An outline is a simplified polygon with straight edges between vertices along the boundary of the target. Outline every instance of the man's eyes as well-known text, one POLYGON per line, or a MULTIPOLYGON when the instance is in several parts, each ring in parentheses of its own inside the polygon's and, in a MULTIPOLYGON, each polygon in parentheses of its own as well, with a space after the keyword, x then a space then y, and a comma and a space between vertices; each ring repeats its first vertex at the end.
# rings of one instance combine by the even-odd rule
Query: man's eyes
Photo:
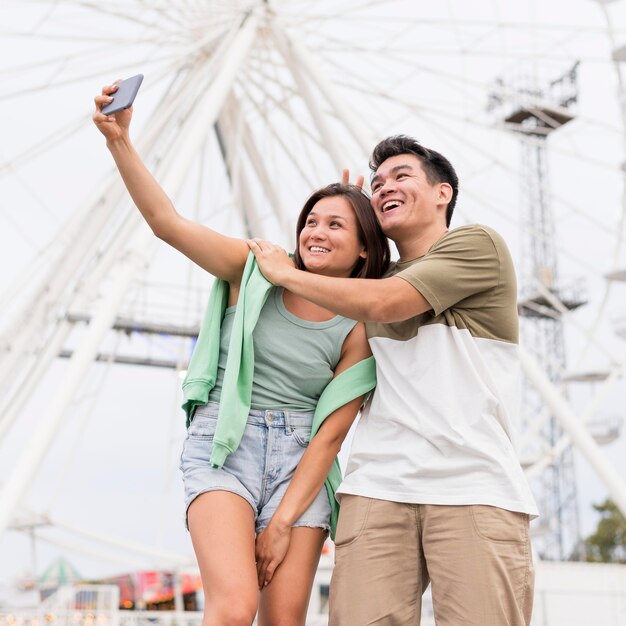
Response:
MULTIPOLYGON (((383 185, 384 184, 382 181, 371 186, 372 193, 374 193, 378 192, 383 185)), ((395 175, 395 180, 399 180, 401 178, 407 177, 410 175, 406 172, 400 172, 395 175)))

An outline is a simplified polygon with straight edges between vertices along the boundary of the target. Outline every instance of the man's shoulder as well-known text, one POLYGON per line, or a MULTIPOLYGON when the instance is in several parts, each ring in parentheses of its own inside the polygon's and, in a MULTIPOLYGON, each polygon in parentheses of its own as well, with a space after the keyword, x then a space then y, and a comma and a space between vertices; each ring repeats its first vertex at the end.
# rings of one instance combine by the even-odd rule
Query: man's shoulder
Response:
POLYGON ((510 253, 504 238, 492 227, 481 224, 471 224, 461 226, 449 231, 445 236, 433 245, 426 256, 437 256, 450 254, 463 256, 468 255, 474 257, 478 254, 494 257, 500 263, 504 262, 508 264, 510 260, 510 253))
POLYGON ((503 243, 504 241, 502 237, 496 230, 489 226, 481 224, 468 224, 453 229, 440 241, 447 240, 449 241, 462 239, 467 240, 475 240, 476 242, 485 241, 491 241, 495 243, 503 243))
POLYGON ((391 262, 383 278, 390 277, 406 270, 410 272, 412 267, 417 265, 426 260, 431 261, 440 260, 444 262, 448 257, 456 258, 468 255, 474 256, 479 251, 501 261, 503 256, 508 256, 508 249, 504 240, 500 234, 491 227, 481 224, 469 224, 452 229, 434 243, 423 256, 405 262, 395 261, 391 262))

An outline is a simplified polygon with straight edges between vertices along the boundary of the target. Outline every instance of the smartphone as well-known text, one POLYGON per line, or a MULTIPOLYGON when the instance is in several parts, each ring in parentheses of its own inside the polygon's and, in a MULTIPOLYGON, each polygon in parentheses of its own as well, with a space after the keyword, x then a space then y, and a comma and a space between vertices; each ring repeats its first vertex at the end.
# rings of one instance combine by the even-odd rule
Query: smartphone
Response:
POLYGON ((143 79, 143 74, 138 74, 118 83, 118 90, 111 96, 113 100, 102 108, 102 114, 109 115, 128 108, 132 105, 143 79))

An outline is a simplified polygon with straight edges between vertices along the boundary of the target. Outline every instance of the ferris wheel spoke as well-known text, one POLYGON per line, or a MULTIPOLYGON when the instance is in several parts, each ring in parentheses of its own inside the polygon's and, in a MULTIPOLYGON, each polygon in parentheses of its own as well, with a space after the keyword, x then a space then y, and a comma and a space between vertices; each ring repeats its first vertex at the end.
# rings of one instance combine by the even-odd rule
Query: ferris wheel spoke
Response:
MULTIPOLYGON (((114 45, 129 45, 147 43, 155 44, 161 41, 158 34, 147 36, 139 36, 131 38, 126 36, 106 35, 77 35, 73 33, 57 33, 53 34, 47 33, 42 33, 37 35, 38 41, 47 41, 54 42, 87 44, 100 43, 104 44, 108 43, 110 48, 114 45)), ((32 33, 28 31, 0 31, 0 37, 6 39, 21 39, 28 40, 32 39, 32 33)))
POLYGON ((288 241, 291 230, 291 222, 290 217, 285 209, 282 200, 276 192, 276 187, 273 181, 276 176, 272 177, 265 166, 265 162, 249 128, 245 128, 244 147, 249 160, 255 172, 257 178, 263 189, 269 204, 270 212, 275 218, 280 226, 282 237, 288 241))
MULTIPOLYGON (((279 75, 279 66, 282 71, 284 59, 278 59, 272 36, 263 37, 262 45, 258 51, 255 68, 250 67, 247 72, 246 85, 256 85, 261 91, 260 99, 248 95, 247 100, 254 103, 258 118, 262 120, 265 139, 263 153, 265 158, 260 158, 261 153, 257 139, 248 131, 246 138, 249 143, 246 147, 251 159, 256 164, 257 176, 264 186, 272 208, 282 226, 286 239, 290 239, 291 229, 288 225, 289 218, 284 207, 284 201, 275 194, 272 181, 277 178, 284 179, 278 162, 285 159, 284 155, 277 156, 277 147, 284 152, 289 150, 285 142, 277 142, 277 135, 270 120, 276 105, 266 86, 271 86, 272 92, 278 91, 277 86, 285 94, 284 105, 285 117, 289 119, 289 123, 293 124, 296 118, 291 113, 287 104, 295 94, 290 86, 282 83, 282 79, 279 75), (263 74, 262 87, 253 74, 263 74), (268 72, 263 71, 263 67, 270 68, 268 72), (268 148, 270 153, 268 158, 267 154, 268 148)), ((303 180, 308 180, 308 176, 302 167, 296 167, 303 180)), ((289 162, 299 166, 298 159, 288 153, 289 162)))
MULTIPOLYGON (((265 101, 271 103, 284 114, 285 121, 292 125, 297 132, 303 137, 307 138, 319 147, 321 146, 320 139, 312 133, 309 127, 300 122, 290 107, 291 100, 287 95, 292 92, 291 87, 287 87, 286 95, 282 100, 278 100, 274 95, 273 90, 274 86, 271 81, 271 76, 261 69, 257 67, 258 71, 253 74, 249 72, 247 74, 248 82, 253 85, 258 91, 264 95, 265 101), (260 78, 267 80, 258 80, 260 78)), ((251 100, 257 104, 255 96, 246 91, 250 94, 251 100)), ((257 111, 263 110, 258 104, 257 111)))
MULTIPOLYGON (((66 125, 54 131, 40 140, 24 149, 20 152, 12 155, 0 163, 0 179, 17 171, 50 148, 54 146, 58 147, 62 143, 71 139, 80 128, 91 124, 91 116, 87 117, 82 115, 66 125)), ((152 83, 146 87, 146 91, 153 90, 161 79, 175 75, 180 63, 179 61, 174 61, 171 66, 164 67, 161 71, 154 74, 152 83)))
POLYGON ((4 206, 4 204, 0 204, 0 213, 5 221, 9 226, 18 236, 22 241, 25 244, 33 250, 38 250, 40 245, 40 244, 33 239, 30 234, 28 229, 23 228, 18 221, 14 218, 11 210, 4 206))
MULTIPOLYGON (((290 146, 283 138, 285 133, 276 125, 271 117, 266 118, 268 123, 268 133, 277 146, 281 148, 290 166, 294 167, 304 181, 312 188, 314 184, 309 172, 314 171, 314 164, 306 138, 311 142, 318 143, 317 137, 312 136, 309 129, 293 121, 293 117, 287 106, 284 102, 279 103, 274 99, 272 94, 268 92, 266 102, 272 103, 284 113, 287 120, 290 120, 296 131, 296 137, 300 144, 300 150, 296 150, 296 146, 290 146), (307 161, 306 165, 302 163, 299 154, 303 154, 307 155, 307 161)), ((264 115, 265 110, 262 110, 258 115, 264 115)), ((250 101, 255 102, 254 98, 250 97, 250 101)), ((260 85, 259 88, 263 89, 265 85, 260 85)), ((251 78, 250 83, 254 82, 251 78)))
MULTIPOLYGON (((617 365, 613 367, 607 379, 601 383, 600 388, 596 389, 592 397, 579 415, 581 424, 587 424, 601 408, 608 395, 622 375, 623 366, 626 362, 626 352, 624 352, 617 365)), ((528 468, 525 473, 532 480, 548 467, 556 462, 572 443, 569 435, 563 434, 550 450, 545 453, 540 459, 528 468)), ((537 435, 541 427, 550 415, 548 410, 543 410, 529 434, 523 433, 520 444, 529 443, 532 439, 532 434, 537 435)))
MULTIPOLYGON (((371 7, 386 6, 389 4, 387 0, 354 0, 350 5, 345 1, 341 3, 342 8, 322 15, 315 15, 308 12, 299 12, 299 14, 291 17, 294 22, 300 23, 304 22, 303 17, 306 17, 306 22, 332 22, 344 19, 351 23, 355 17, 359 15, 359 12, 371 7)), ((288 20, 289 13, 284 17, 288 20)))
MULTIPOLYGON (((488 20, 482 19, 442 18, 437 17, 432 18, 421 15, 417 18, 410 15, 404 15, 400 18, 403 24, 407 23, 417 26, 426 26, 439 27, 443 31, 453 28, 465 28, 469 30, 498 28, 503 31, 517 31, 528 32, 532 30, 550 32, 573 31, 580 34, 592 34, 601 37, 606 34, 606 29, 601 26, 597 26, 578 24, 565 24, 561 22, 542 23, 523 21, 510 21, 499 19, 488 20)), ((381 15, 370 16, 354 13, 350 15, 350 22, 357 24, 361 22, 374 22, 379 25, 397 25, 399 19, 397 16, 381 15)), ((337 17, 333 14, 321 14, 307 13, 307 20, 316 21, 333 21, 337 17)), ((626 27, 613 27, 616 33, 626 34, 626 27)), ((390 8, 391 3, 387 0, 384 4, 386 8, 390 8)))
MULTIPOLYGON (((63 66, 75 56, 72 54, 62 54, 64 55, 51 57, 33 62, 8 66, 0 69, 0 76, 5 76, 10 77, 13 75, 22 75, 26 73, 42 70, 49 70, 54 69, 59 66, 63 66)), ((85 59, 93 56, 97 57, 101 57, 103 53, 110 49, 111 43, 105 43, 92 48, 84 49, 81 53, 85 59)))
MULTIPOLYGON (((24 96, 37 94, 41 92, 47 92, 83 82, 93 78, 94 74, 104 74, 109 64, 101 66, 103 68, 95 68, 84 74, 76 74, 63 79, 51 78, 43 84, 41 83, 20 88, 0 96, 0 102, 4 102, 24 96)), ((163 63, 171 60, 172 54, 155 55, 148 52, 141 63, 143 67, 157 66, 163 63)))
MULTIPOLYGON (((98 13, 115 18, 121 21, 128 21, 135 25, 139 24, 149 30, 153 30, 160 34, 172 31, 166 26, 167 21, 163 20, 155 21, 149 21, 142 18, 140 12, 133 9, 133 4, 127 3, 112 5, 110 2, 105 4, 99 2, 88 0, 62 0, 62 4, 66 6, 74 6, 86 9, 94 13, 98 13)), ((160 17, 159 12, 153 12, 154 17, 160 17)))
MULTIPOLYGON (((446 80, 453 84, 457 82, 465 86, 474 87, 484 100, 484 94, 492 87, 490 83, 473 80, 467 77, 447 72, 443 72, 436 68, 417 63, 409 57, 389 55, 394 59, 420 70, 424 73, 445 81, 446 80)), ((371 94, 397 102, 403 103, 407 106, 413 106, 428 110, 427 105, 410 103, 396 96, 390 97, 387 90, 376 89, 367 87, 367 76, 359 76, 358 82, 344 80, 343 85, 360 91, 365 94, 371 94)), ((612 133, 621 131, 616 125, 610 124, 598 118, 577 114, 576 120, 612 133)), ((493 128, 493 125, 487 125, 467 116, 463 117, 449 112, 444 113, 468 123, 481 126, 486 129, 493 128)), ((585 155, 576 155, 598 164, 603 164, 613 168, 614 166, 605 161, 585 155)), ((350 77, 353 70, 344 64, 342 67, 337 61, 333 61, 339 69, 343 69, 350 77)), ((431 108, 432 112, 436 114, 442 110, 431 108)), ((337 57, 326 57, 329 62, 337 57)), ((503 89, 503 94, 507 94, 507 88, 503 89)), ((484 108, 481 102, 480 111, 484 108)), ((373 62, 379 57, 375 56, 373 62)), ((557 146, 552 150, 558 150, 557 146)))
POLYGON ((10 156, 0 163, 0 179, 18 171, 30 161, 43 153, 48 149, 73 137, 77 131, 85 125, 86 120, 82 115, 68 124, 56 130, 21 152, 10 156))
MULTIPOLYGON (((263 64, 263 59, 255 57, 251 57, 250 62, 250 69, 247 73, 249 80, 253 81, 258 88, 262 87, 260 81, 256 78, 257 76, 263 79, 263 81, 268 83, 274 91, 280 93, 282 96, 281 102, 285 102, 296 96, 296 90, 294 85, 287 83, 284 76, 279 76, 276 67, 268 68, 263 64)), ((264 95, 269 98, 270 94, 266 88, 264 95)), ((275 97, 271 98, 275 104, 280 101, 275 97)))
MULTIPOLYGON (((550 290, 539 280, 534 280, 534 286, 537 292, 550 303, 556 314, 556 319, 562 319, 571 327, 577 331, 586 339, 592 337, 592 329, 586 327, 575 319, 572 313, 558 296, 550 290)), ((613 361, 612 352, 600 342, 596 340, 595 345, 598 352, 609 362, 613 361)))
MULTIPOLYGON (((580 363, 585 359, 603 319, 603 313, 608 304, 613 288, 613 281, 608 280, 605 284, 598 311, 592 324, 590 335, 587 342, 579 352, 577 362, 580 363)), ((622 205, 617 229, 617 233, 612 256, 612 264, 615 268, 619 262, 620 254, 626 235, 626 174, 623 179, 622 200, 622 205)), ((617 60, 613 60, 613 66, 615 70, 619 89, 620 103, 620 113, 622 124, 622 145, 626 150, 626 84, 624 80, 620 64, 617 60)), ((604 15, 606 24, 606 33, 613 48, 616 50, 615 31, 609 10, 606 6, 601 5, 601 9, 604 15)))
MULTIPOLYGON (((433 47, 427 48, 413 48, 412 52, 416 57, 425 58, 431 58, 435 57, 442 58, 457 57, 461 54, 469 58, 479 59, 483 58, 492 59, 496 53, 492 50, 459 50, 453 47, 433 47)), ((407 53, 408 49, 404 47, 378 48, 373 51, 370 47, 358 46, 351 46, 351 51, 360 51, 371 54, 392 54, 407 53)), ((580 55, 576 57, 582 62, 607 65, 611 62, 606 56, 596 55, 580 55)), ((517 61, 527 56, 525 49, 518 52, 500 51, 496 52, 501 59, 509 59, 517 61)), ((329 44, 325 46, 325 53, 331 55, 339 55, 345 51, 345 44, 339 40, 335 45, 329 44)), ((565 54, 552 54, 546 56, 541 60, 553 62, 566 63, 571 62, 572 56, 565 54)), ((315 36, 319 34, 309 28, 303 28, 303 30, 315 36)))

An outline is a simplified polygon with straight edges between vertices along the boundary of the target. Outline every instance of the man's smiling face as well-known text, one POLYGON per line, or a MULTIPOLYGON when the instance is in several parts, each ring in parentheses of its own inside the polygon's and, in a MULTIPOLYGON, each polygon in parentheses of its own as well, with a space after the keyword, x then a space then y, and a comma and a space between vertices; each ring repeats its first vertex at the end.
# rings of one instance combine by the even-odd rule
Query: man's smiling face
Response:
POLYGON ((371 203, 383 230, 387 236, 396 239, 417 229, 427 227, 438 219, 440 203, 440 183, 430 184, 418 157, 411 154, 402 154, 388 158, 378 168, 371 182, 372 196, 371 203))

